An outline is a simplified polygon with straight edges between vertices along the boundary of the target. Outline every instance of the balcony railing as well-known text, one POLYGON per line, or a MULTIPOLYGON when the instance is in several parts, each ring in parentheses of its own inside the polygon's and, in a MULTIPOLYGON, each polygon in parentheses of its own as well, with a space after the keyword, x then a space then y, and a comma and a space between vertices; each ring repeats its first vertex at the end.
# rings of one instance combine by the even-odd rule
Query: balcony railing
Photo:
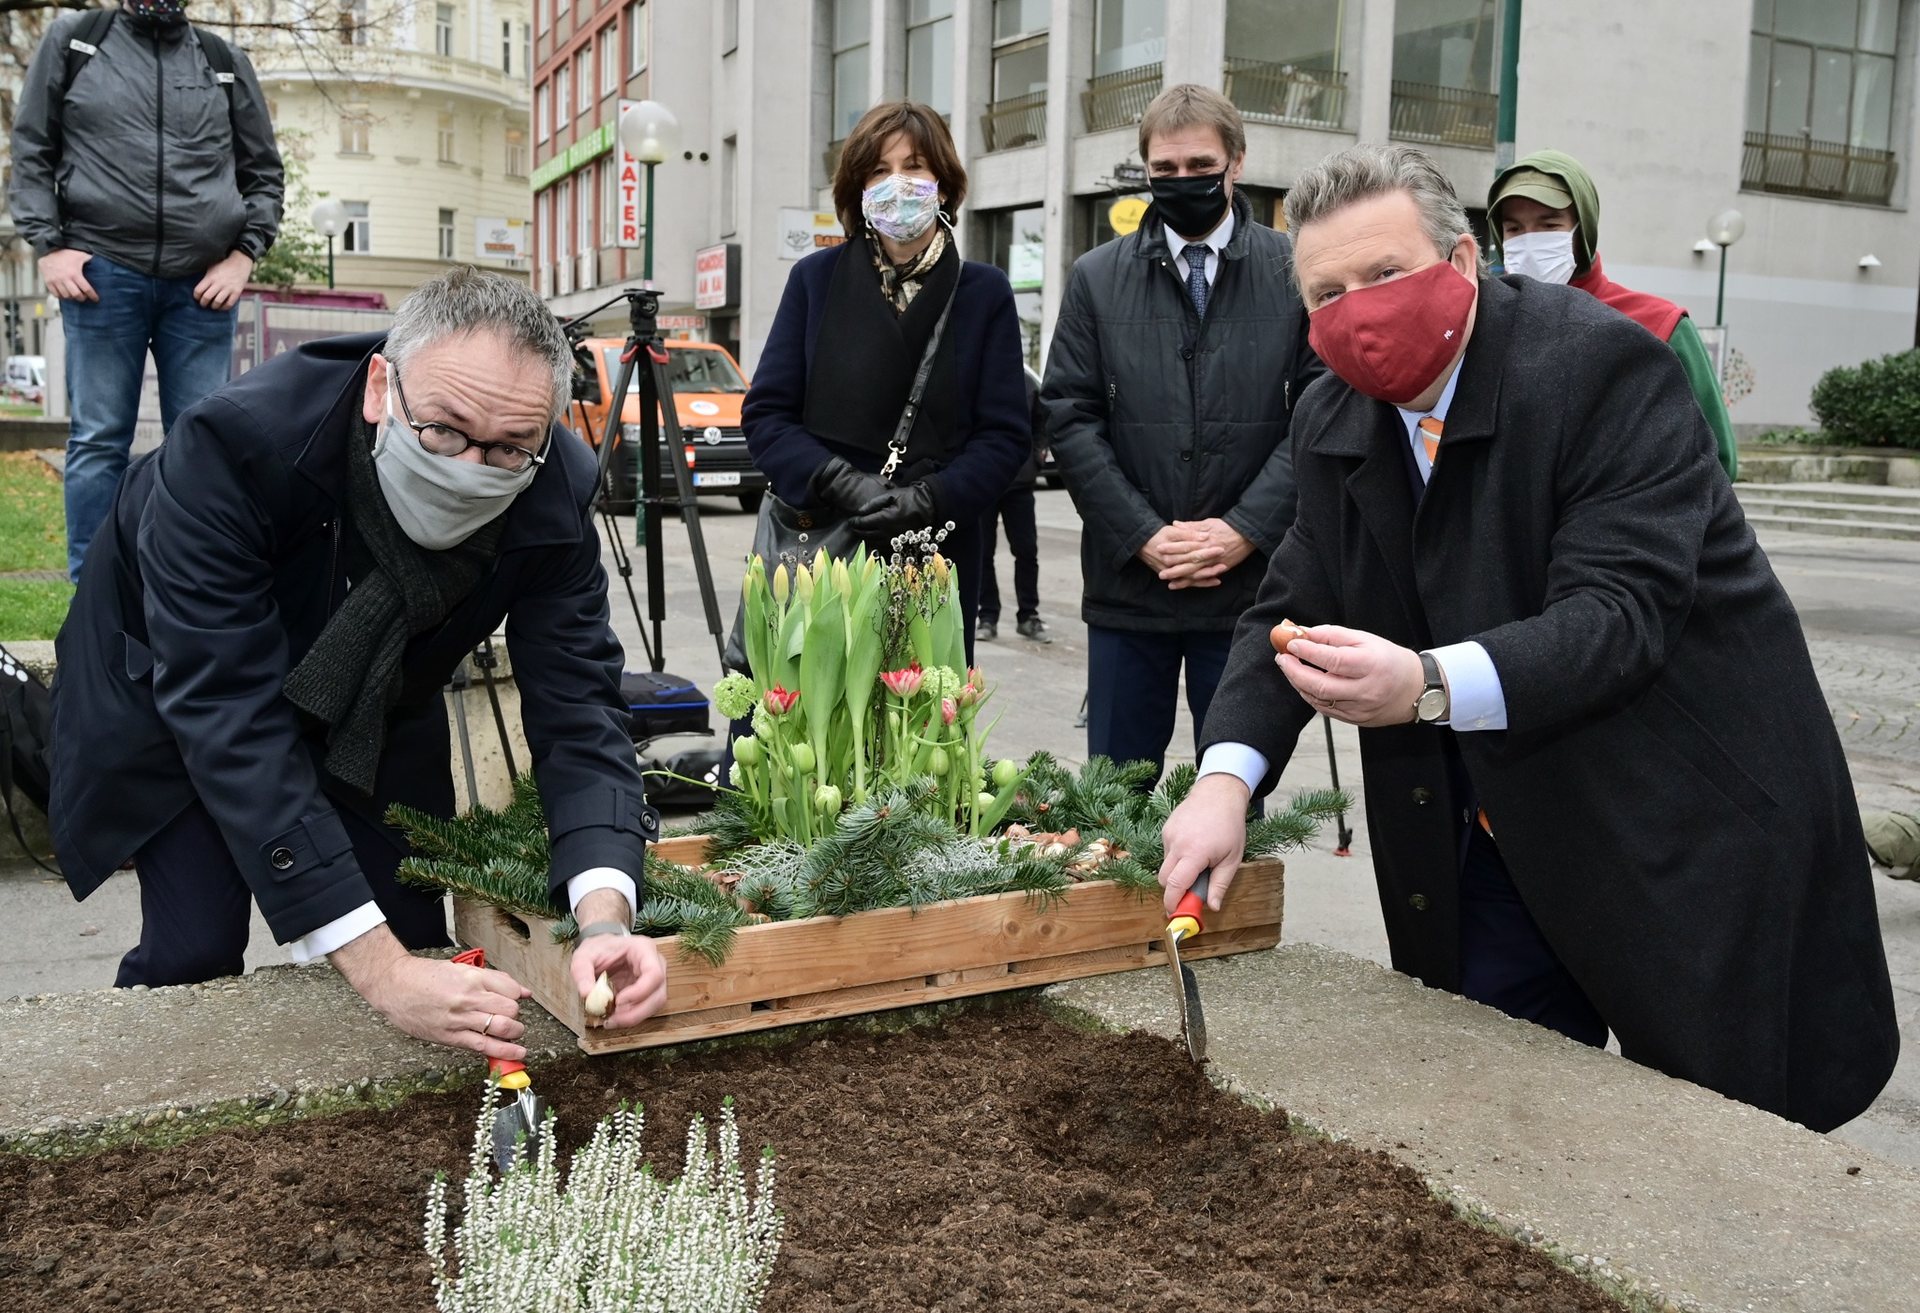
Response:
POLYGON ((1880 205, 1890 204, 1898 166, 1893 152, 1815 140, 1804 136, 1748 132, 1745 137, 1742 176, 1742 186, 1769 192, 1880 205))
POLYGON ((1395 80, 1391 85, 1391 137, 1398 139, 1433 144, 1492 149, 1498 99, 1494 93, 1395 80))
POLYGON ((1163 87, 1163 64, 1157 63, 1091 77, 1081 95, 1083 114, 1087 131, 1092 132, 1125 127, 1139 121, 1147 107, 1163 87))
POLYGON ((1295 125, 1340 127, 1344 121, 1346 73, 1230 57, 1224 64, 1224 93, 1247 118, 1262 122, 1295 125))
POLYGON ((1034 144, 1045 141, 1045 128, 1047 92, 1043 89, 1028 94, 990 103, 980 119, 985 150, 996 151, 1034 144))

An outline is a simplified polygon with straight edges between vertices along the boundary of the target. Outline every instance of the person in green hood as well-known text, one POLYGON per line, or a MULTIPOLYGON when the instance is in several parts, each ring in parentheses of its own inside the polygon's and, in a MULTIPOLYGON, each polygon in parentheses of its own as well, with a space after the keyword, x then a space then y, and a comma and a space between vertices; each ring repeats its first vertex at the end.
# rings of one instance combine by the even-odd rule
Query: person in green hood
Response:
POLYGON ((1530 154, 1496 176, 1488 196, 1488 225, 1495 256, 1505 271, 1583 289, 1636 321, 1674 348, 1715 438, 1719 459, 1730 480, 1737 476, 1737 452, 1731 423, 1715 372, 1701 339, 1684 309, 1666 300, 1622 287, 1605 276, 1598 251, 1599 200, 1596 187, 1582 165, 1564 152, 1545 150, 1530 154))

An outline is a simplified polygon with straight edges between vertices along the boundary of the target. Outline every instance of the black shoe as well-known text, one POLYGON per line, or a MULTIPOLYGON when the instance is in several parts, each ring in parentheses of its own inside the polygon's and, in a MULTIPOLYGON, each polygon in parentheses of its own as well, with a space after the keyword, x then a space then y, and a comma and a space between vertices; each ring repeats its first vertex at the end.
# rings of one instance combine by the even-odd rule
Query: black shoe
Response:
POLYGON ((997 637, 997 622, 989 620, 976 620, 974 627, 974 637, 976 641, 995 641, 997 637))
POLYGON ((1048 633, 1045 623, 1038 615, 1018 620, 1017 627, 1018 635, 1040 644, 1049 644, 1053 641, 1048 633))

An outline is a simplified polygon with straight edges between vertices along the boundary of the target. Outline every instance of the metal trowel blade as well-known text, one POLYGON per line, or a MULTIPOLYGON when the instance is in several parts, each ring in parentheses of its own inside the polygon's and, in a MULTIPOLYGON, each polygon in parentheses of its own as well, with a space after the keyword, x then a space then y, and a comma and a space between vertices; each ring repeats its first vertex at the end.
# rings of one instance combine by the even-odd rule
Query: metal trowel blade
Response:
POLYGON ((1168 958, 1174 972, 1182 1037, 1191 1061, 1197 1064, 1205 1061, 1207 1047, 1207 1029, 1196 978, 1192 968, 1179 960, 1179 934, 1170 932, 1165 936, 1168 958))
POLYGON ((496 1111, 492 1127, 493 1160, 497 1170, 504 1174, 523 1161, 533 1163, 537 1157, 540 1137, 543 1133, 547 1114, 547 1105, 544 1099, 529 1092, 522 1092, 512 1101, 496 1111))

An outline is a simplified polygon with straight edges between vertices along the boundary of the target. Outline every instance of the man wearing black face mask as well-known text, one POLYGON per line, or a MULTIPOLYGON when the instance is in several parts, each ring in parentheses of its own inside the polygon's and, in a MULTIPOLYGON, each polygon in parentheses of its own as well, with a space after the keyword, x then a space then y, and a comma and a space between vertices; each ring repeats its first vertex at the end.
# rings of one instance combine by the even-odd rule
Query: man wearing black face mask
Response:
POLYGON ((1149 107, 1140 125, 1140 151, 1150 174, 1154 202, 1136 232, 1097 248, 1076 262, 1052 340, 1042 396, 1056 457, 1083 520, 1083 616, 1089 628, 1088 753, 1161 764, 1173 732, 1182 665, 1196 734, 1224 668, 1233 629, 1293 517, 1295 496, 1288 436, 1294 404, 1322 368, 1307 342, 1307 317, 1290 277, 1291 239, 1255 221, 1250 201, 1234 188, 1244 162, 1246 132, 1237 110, 1218 93, 1190 84, 1168 88, 1149 107))
POLYGON ((62 304, 71 427, 64 470, 69 572, 76 580, 88 546, 108 510, 128 462, 146 357, 153 351, 164 427, 228 378, 236 303, 256 263, 275 242, 285 180, 264 98, 245 54, 185 21, 183 0, 127 0, 122 9, 88 10, 57 20, 33 56, 14 121, 8 202, 21 234, 33 246, 46 287, 62 304))

